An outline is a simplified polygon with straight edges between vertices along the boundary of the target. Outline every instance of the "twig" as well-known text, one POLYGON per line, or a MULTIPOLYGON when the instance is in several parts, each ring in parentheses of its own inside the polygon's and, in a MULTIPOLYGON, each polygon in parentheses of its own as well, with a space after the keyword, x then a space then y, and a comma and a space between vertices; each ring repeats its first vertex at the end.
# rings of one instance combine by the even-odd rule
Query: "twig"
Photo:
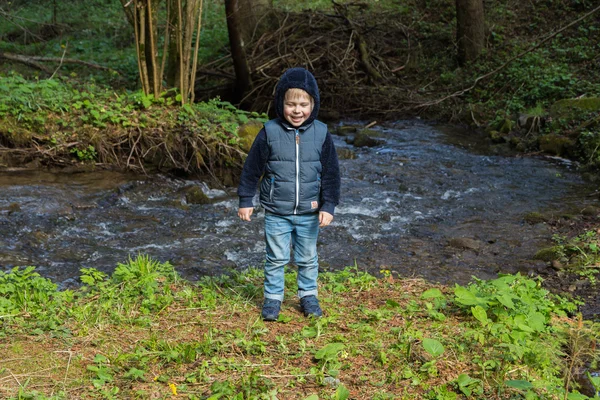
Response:
POLYGON ((50 77, 49 79, 53 79, 53 78, 58 71, 61 67, 63 63, 67 51, 68 45, 68 41, 65 45, 63 53, 61 57, 60 62, 58 66, 50 77))

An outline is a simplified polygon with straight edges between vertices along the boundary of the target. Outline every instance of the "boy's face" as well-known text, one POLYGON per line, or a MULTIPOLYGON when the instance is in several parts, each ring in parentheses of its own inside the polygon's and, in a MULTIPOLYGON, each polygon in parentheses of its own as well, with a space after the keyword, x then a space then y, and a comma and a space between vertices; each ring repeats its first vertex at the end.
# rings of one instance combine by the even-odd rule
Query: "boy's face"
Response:
POLYGON ((301 89, 289 89, 285 95, 283 109, 285 119, 294 127, 299 127, 310 117, 314 104, 312 97, 305 91, 301 89))

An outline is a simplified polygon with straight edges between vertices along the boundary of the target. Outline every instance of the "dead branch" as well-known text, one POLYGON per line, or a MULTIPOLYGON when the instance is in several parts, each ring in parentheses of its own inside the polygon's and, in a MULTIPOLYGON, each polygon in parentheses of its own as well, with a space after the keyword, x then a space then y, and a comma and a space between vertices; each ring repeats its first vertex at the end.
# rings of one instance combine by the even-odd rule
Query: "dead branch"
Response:
POLYGON ((77 64, 92 68, 119 73, 119 72, 111 68, 94 63, 76 59, 48 57, 31 56, 2 52, 0 55, 0 60, 2 58, 18 62, 35 67, 46 72, 51 73, 51 70, 40 64, 40 62, 53 63, 62 63, 77 64))

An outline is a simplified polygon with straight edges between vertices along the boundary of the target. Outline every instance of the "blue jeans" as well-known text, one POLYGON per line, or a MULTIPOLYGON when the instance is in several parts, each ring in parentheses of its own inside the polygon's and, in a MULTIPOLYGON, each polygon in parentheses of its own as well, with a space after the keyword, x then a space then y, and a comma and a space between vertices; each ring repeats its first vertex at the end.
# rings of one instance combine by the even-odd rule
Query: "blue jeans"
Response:
POLYGON ((317 247, 317 242, 319 230, 319 213, 296 215, 278 215, 266 211, 265 221, 266 260, 264 270, 265 279, 264 284, 264 297, 284 301, 284 269, 290 260, 290 246, 293 246, 295 263, 298 267, 297 283, 298 287, 298 297, 302 298, 309 295, 317 295, 318 262, 317 247))

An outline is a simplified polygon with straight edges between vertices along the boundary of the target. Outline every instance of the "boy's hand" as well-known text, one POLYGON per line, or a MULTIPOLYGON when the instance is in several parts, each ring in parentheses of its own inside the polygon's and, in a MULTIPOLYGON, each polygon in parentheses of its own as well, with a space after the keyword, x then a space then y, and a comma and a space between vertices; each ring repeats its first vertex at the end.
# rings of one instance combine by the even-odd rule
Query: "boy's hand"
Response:
POLYGON ((245 221, 249 221, 251 220, 250 218, 253 212, 253 207, 249 207, 247 208, 239 208, 238 211, 238 216, 241 220, 245 221))
POLYGON ((319 214, 319 227, 324 227, 329 225, 333 219, 333 215, 330 214, 324 211, 320 211, 319 214))

